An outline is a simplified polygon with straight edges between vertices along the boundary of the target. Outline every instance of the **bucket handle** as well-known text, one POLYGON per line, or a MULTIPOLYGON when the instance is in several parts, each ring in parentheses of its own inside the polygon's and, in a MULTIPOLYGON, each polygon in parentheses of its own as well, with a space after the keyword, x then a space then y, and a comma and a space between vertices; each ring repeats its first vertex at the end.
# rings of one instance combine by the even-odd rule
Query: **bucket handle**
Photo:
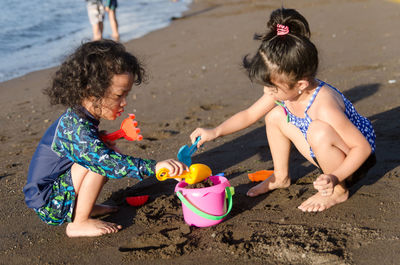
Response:
POLYGON ((218 216, 208 214, 198 209, 185 198, 180 191, 177 191, 176 193, 178 197, 182 202, 186 206, 193 212, 200 216, 209 220, 220 220, 227 216, 231 210, 233 202, 232 201, 232 196, 234 192, 234 188, 232 187, 226 187, 225 189, 226 197, 228 200, 228 207, 227 211, 224 215, 218 216))

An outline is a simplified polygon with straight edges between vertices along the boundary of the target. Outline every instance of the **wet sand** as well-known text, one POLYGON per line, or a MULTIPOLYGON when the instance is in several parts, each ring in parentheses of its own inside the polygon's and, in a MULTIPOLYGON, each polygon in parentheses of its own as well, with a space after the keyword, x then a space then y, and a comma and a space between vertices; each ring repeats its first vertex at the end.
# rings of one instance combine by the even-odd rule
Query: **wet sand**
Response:
MULTIPOLYGON (((63 107, 51 107, 41 91, 48 85, 54 68, 36 72, 0 84, 1 124, 0 139, 0 264, 372 264, 397 264, 400 259, 400 178, 400 122, 400 60, 398 56, 400 33, 400 4, 396 1, 361 0, 341 1, 320 0, 312 1, 285 1, 285 6, 299 10, 308 20, 311 26, 313 41, 319 49, 321 64, 318 77, 340 89, 354 104, 358 111, 372 120, 377 136, 377 162, 364 179, 351 189, 351 196, 348 201, 321 213, 304 213, 297 209, 298 205, 315 192, 311 184, 319 172, 294 150, 291 157, 292 185, 287 189, 273 191, 255 198, 249 198, 245 194, 254 184, 248 180, 247 173, 263 169, 273 169, 262 120, 242 132, 208 143, 194 155, 193 162, 207 164, 215 173, 224 172, 235 190, 232 212, 223 223, 209 228, 188 227, 183 220, 180 202, 174 194, 175 180, 159 182, 154 179, 146 179, 139 183, 135 179, 109 180, 98 202, 121 206, 120 212, 103 219, 121 224, 125 227, 119 233, 96 238, 68 238, 65 234, 65 226, 53 227, 43 224, 31 209, 26 208, 22 191, 25 182, 30 159, 44 131, 63 111, 63 107), (131 207, 124 200, 125 196, 150 195, 149 201, 141 207, 131 207)), ((189 134, 195 127, 214 127, 236 112, 247 107, 262 94, 262 88, 251 84, 240 66, 242 57, 257 50, 258 43, 252 39, 254 33, 263 32, 270 12, 281 6, 281 1, 261 1, 197 0, 184 18, 174 20, 171 26, 126 43, 126 48, 143 60, 149 73, 149 82, 131 91, 127 111, 135 113, 144 138, 141 142, 129 142, 121 139, 118 144, 124 153, 145 158, 163 159, 174 157, 181 146, 189 143, 189 134)), ((115 122, 102 122, 101 129, 112 131, 118 128, 122 118, 115 122)))

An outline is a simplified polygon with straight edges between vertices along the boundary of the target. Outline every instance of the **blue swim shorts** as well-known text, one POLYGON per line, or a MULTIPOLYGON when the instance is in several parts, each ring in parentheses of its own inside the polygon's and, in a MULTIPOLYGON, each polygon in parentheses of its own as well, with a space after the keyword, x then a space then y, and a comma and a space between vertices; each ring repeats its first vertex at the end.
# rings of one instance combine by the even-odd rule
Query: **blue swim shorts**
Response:
POLYGON ((48 203, 40 208, 35 209, 36 212, 41 220, 50 225, 60 225, 66 222, 72 222, 73 213, 76 199, 76 194, 73 186, 71 173, 70 169, 64 173, 65 174, 60 175, 58 179, 54 182, 51 195, 48 203))
POLYGON ((106 7, 108 7, 110 9, 116 11, 114 10, 118 7, 117 0, 107 0, 105 6, 106 7))

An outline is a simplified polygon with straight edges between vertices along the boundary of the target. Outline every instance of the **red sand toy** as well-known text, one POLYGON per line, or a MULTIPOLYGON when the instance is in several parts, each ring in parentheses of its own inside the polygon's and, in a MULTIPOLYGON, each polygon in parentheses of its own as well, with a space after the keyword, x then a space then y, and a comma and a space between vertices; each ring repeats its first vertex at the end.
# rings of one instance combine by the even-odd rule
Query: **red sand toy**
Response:
POLYGON ((135 119, 135 115, 133 114, 129 114, 129 117, 125 119, 122 121, 120 129, 112 133, 103 136, 100 138, 104 141, 114 141, 122 137, 130 141, 134 141, 136 140, 140 141, 143 139, 143 135, 139 135, 141 129, 137 128, 136 129, 137 123, 138 122, 133 119, 135 119))
POLYGON ((253 182, 257 182, 266 180, 268 178, 273 174, 273 170, 263 170, 252 173, 249 173, 248 175, 249 179, 253 182))
POLYGON ((126 197, 126 200, 129 205, 137 207, 138 206, 140 206, 146 203, 149 197, 149 195, 144 195, 142 196, 136 196, 126 197))

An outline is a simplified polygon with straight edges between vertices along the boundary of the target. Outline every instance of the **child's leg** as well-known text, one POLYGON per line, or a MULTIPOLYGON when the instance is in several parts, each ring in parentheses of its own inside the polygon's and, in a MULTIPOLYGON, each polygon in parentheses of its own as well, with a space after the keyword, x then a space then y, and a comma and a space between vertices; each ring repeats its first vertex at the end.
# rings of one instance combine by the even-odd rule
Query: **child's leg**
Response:
MULTIPOLYGON (((66 232, 69 237, 92 236, 99 236, 105 234, 118 232, 122 227, 116 224, 102 221, 97 219, 91 219, 90 217, 93 212, 95 203, 100 192, 105 182, 106 178, 96 173, 92 172, 77 164, 74 164, 71 170, 72 179, 77 196, 74 214, 73 222, 68 224, 66 232)), ((107 210, 101 206, 96 206, 98 212, 100 207, 104 214, 107 210)), ((109 207, 108 211, 111 212, 116 210, 109 207)))
POLYGON ((88 2, 87 7, 88 15, 90 23, 92 26, 93 36, 93 40, 98 40, 102 39, 103 27, 104 10, 102 5, 99 5, 88 2))
POLYGON ((118 41, 119 41, 118 23, 116 17, 116 9, 109 9, 108 13, 109 17, 110 24, 112 31, 112 36, 113 40, 118 41))
MULTIPOLYGON (((104 215, 118 211, 118 207, 114 206, 110 206, 101 204, 95 204, 92 209, 91 213, 90 214, 91 217, 95 217, 104 215)), ((80 177, 81 176, 85 176, 89 171, 85 168, 77 164, 75 164, 72 169, 77 177, 74 179, 73 177, 74 188, 76 192, 79 192, 82 182, 85 179, 80 177)), ((101 176, 104 179, 103 186, 107 180, 105 177, 101 176)))
MULTIPOLYGON (((342 163, 346 157, 346 155, 349 151, 349 147, 344 142, 334 129, 329 125, 320 121, 313 121, 310 126, 307 134, 308 140, 313 151, 324 174, 329 174, 338 168, 342 163)), ((329 196, 324 196, 318 192, 300 205, 299 208, 303 211, 313 212, 322 211, 347 200, 348 196, 348 189, 347 189, 344 181, 335 186, 333 194, 329 196)))
POLYGON ((289 157, 291 145, 291 142, 295 143, 298 150, 303 153, 307 154, 308 145, 300 131, 295 127, 293 125, 286 122, 286 117, 281 107, 276 107, 268 113, 265 119, 266 125, 267 136, 271 154, 272 156, 274 167, 274 174, 264 181, 249 190, 247 194, 248 196, 253 197, 267 192, 274 189, 281 188, 285 188, 290 185, 289 168, 289 157))
POLYGON ((93 35, 93 40, 95 41, 97 40, 101 40, 102 38, 103 26, 103 22, 98 22, 100 23, 94 24, 92 25, 93 35))

